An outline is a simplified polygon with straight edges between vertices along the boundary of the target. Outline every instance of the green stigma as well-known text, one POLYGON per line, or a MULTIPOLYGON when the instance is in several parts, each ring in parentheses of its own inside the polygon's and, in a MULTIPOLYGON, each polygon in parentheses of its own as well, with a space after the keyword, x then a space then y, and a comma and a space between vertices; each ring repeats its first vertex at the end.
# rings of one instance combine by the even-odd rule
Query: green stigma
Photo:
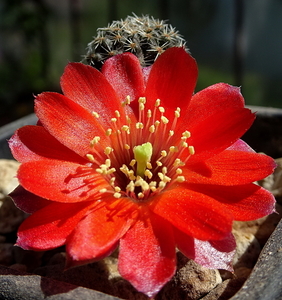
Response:
POLYGON ((144 177, 144 174, 147 167, 147 163, 150 162, 153 150, 152 144, 149 142, 137 146, 133 148, 134 156, 134 157, 137 163, 137 175, 141 177, 144 177))

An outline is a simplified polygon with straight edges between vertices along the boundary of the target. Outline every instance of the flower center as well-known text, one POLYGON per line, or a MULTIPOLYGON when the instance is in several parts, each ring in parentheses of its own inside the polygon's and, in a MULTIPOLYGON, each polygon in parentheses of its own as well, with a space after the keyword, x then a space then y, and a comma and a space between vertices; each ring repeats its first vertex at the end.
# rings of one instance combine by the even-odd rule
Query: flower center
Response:
MULTIPOLYGON (((119 110, 115 112, 115 117, 111 118, 112 126, 104 131, 109 141, 109 146, 105 147, 100 146, 100 136, 95 136, 90 143, 91 150, 86 156, 92 165, 93 169, 104 177, 109 182, 109 187, 99 191, 102 193, 112 193, 115 198, 125 197, 129 197, 134 201, 146 201, 154 195, 160 192, 169 185, 183 182, 186 180, 182 173, 182 168, 194 152, 194 147, 188 145, 187 140, 191 135, 189 131, 185 131, 179 134, 177 130, 177 124, 180 117, 180 108, 175 109, 174 118, 170 124, 170 120, 165 117, 165 109, 160 105, 161 101, 157 99, 153 111, 145 109, 146 98, 140 96, 139 101, 139 114, 137 122, 133 122, 126 114, 126 124, 122 123, 119 110)), ((130 104, 130 97, 128 96, 123 104, 125 106, 130 104)), ((94 117, 99 118, 98 112, 93 112, 94 117)))

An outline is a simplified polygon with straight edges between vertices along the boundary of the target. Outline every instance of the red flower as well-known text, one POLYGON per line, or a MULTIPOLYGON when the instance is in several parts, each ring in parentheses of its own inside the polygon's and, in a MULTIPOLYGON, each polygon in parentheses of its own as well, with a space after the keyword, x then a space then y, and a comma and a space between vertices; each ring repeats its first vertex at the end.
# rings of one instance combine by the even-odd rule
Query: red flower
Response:
POLYGON ((36 97, 35 110, 40 122, 38 126, 21 127, 9 141, 14 157, 22 163, 17 174, 21 186, 11 194, 19 208, 33 214, 19 227, 17 244, 25 249, 46 250, 66 244, 67 266, 73 266, 98 260, 110 254, 119 244, 119 272, 138 290, 150 296, 154 296, 175 273, 175 247, 179 248, 184 254, 206 267, 232 269, 231 262, 235 244, 231 231, 233 220, 247 221, 262 217, 274 211, 274 199, 271 193, 252 183, 272 173, 275 166, 274 160, 265 155, 256 153, 247 145, 239 139, 251 125, 255 117, 245 106, 239 89, 226 84, 216 84, 193 95, 197 76, 197 67, 194 59, 181 48, 171 48, 159 57, 150 69, 142 69, 136 57, 126 52, 107 60, 100 72, 93 68, 79 63, 69 63, 60 82, 64 94, 45 92, 36 97))

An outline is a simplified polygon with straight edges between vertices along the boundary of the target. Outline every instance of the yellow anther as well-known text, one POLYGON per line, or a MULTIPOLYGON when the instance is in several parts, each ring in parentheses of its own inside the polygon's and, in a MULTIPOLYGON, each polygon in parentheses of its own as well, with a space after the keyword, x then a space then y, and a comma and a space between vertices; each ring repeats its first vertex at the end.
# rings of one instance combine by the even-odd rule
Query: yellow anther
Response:
POLYGON ((144 125, 142 124, 144 123, 138 122, 136 124, 136 129, 143 129, 144 125))
POLYGON ((180 113, 177 109, 175 112, 175 117, 178 118, 180 117, 180 113))
POLYGON ((163 173, 160 173, 159 171, 158 175, 162 182, 166 183, 171 181, 171 178, 167 176, 163 173))
POLYGON ((107 171, 107 175, 109 175, 115 172, 117 170, 114 168, 112 168, 107 171))
POLYGON ((176 158, 174 162, 173 166, 178 167, 184 166, 186 164, 183 162, 178 158, 176 158))
POLYGON ((139 97, 138 102, 141 103, 145 104, 146 102, 146 98, 144 97, 139 97))
POLYGON ((164 124, 168 124, 169 121, 166 117, 162 116, 161 115, 161 120, 164 124))
POLYGON ((105 175, 104 174, 104 170, 100 169, 102 168, 97 168, 96 171, 97 173, 105 175))
POLYGON ((171 180, 171 178, 167 176, 165 176, 163 181, 166 182, 170 182, 171 180))
POLYGON ((144 191, 149 190, 149 185, 144 179, 139 176, 137 176, 137 178, 135 182, 135 186, 140 186, 143 192, 144 191))
POLYGON ((99 114, 97 112, 93 111, 92 114, 94 117, 99 118, 99 114))
POLYGON ((149 128, 149 132, 152 133, 156 132, 155 131, 155 126, 153 125, 152 124, 149 128))
POLYGON ((124 147, 124 149, 129 150, 130 148, 131 147, 127 144, 125 144, 124 147))
POLYGON ((162 173, 165 174, 167 174, 167 167, 164 166, 162 169, 162 173))
POLYGON ((97 144, 100 140, 100 137, 99 136, 95 136, 91 142, 90 140, 90 146, 92 147, 97 144))
POLYGON ((138 193, 138 198, 140 199, 144 198, 144 194, 141 192, 138 193))
POLYGON ((189 131, 186 131, 182 133, 182 136, 186 138, 188 138, 192 135, 191 134, 189 131))
POLYGON ((116 198, 120 198, 121 197, 121 193, 116 192, 112 195, 116 198))
POLYGON ((121 128, 122 130, 128 133, 130 133, 129 126, 127 125, 123 125, 121 128))
POLYGON ((104 151, 105 154, 108 155, 113 151, 113 148, 109 147, 106 147, 104 151))
POLYGON ((169 136, 173 136, 174 135, 174 131, 172 130, 169 131, 169 136))
POLYGON ((184 182, 185 181, 185 177, 183 176, 177 176, 176 180, 178 181, 176 182, 184 182))
POLYGON ((155 105, 157 108, 160 104, 160 99, 157 99, 155 103, 155 105))
POLYGON ((150 180, 153 176, 153 175, 151 171, 147 169, 146 169, 144 173, 144 175, 148 177, 150 180))
POLYGON ((156 161, 157 166, 161 167, 163 165, 160 161, 156 161))
POLYGON ((117 110, 115 110, 115 114, 118 119, 120 116, 120 112, 117 110))
POLYGON ((145 106, 143 103, 139 103, 139 110, 142 111, 144 110, 145 106))
POLYGON ((152 166, 150 162, 148 162, 147 161, 146 166, 148 169, 152 169, 152 166))
POLYGON ((126 97, 126 98, 124 102, 122 102, 122 106, 125 106, 130 104, 131 100, 129 95, 127 96, 126 97))
POLYGON ((162 113, 166 112, 165 111, 164 107, 159 107, 159 111, 162 113))
POLYGON ((98 191, 101 193, 106 193, 107 191, 107 189, 105 188, 101 189, 98 191))
POLYGON ((111 130, 110 128, 106 130, 106 135, 109 136, 112 134, 112 128, 111 130))
POLYGON ((178 168, 176 170, 176 174, 180 175, 181 173, 182 175, 182 169, 178 168))
POLYGON ((190 155, 194 155, 195 154, 195 150, 193 146, 189 146, 188 148, 190 155))
POLYGON ((169 150, 171 151, 169 152, 178 152, 178 147, 174 146, 170 146, 169 150))
POLYGON ((135 189, 135 186, 133 181, 130 181, 128 185, 126 186, 126 190, 133 193, 135 189))
POLYGON ((110 159, 106 159, 105 161, 105 165, 109 168, 111 165, 111 160, 110 159))
POLYGON ((120 192, 121 190, 121 188, 117 186, 114 187, 115 192, 120 192))
POLYGON ((114 177, 113 176, 110 180, 110 185, 113 186, 114 186, 114 183, 116 178, 114 177))
POLYGON ((150 190, 153 192, 157 191, 156 190, 156 185, 157 185, 156 181, 151 181, 149 184, 150 190))
POLYGON ((133 167, 136 163, 136 160, 134 159, 133 158, 129 164, 129 165, 133 167))
POLYGON ((167 152, 164 150, 161 151, 161 156, 164 157, 168 156, 167 155, 167 152))
POLYGON ((95 160, 93 155, 91 154, 86 154, 87 159, 91 162, 94 162, 95 160))
POLYGON ((152 113, 150 109, 148 109, 147 114, 147 118, 151 118, 152 114, 152 113))
POLYGON ((111 118, 111 120, 114 124, 117 120, 117 118, 111 118))
POLYGON ((156 120, 158 121, 155 121, 155 125, 154 123, 155 127, 156 127, 160 125, 160 121, 156 120))
POLYGON ((131 120, 129 116, 126 116, 126 120, 128 124, 131 124, 131 120))
POLYGON ((158 186, 161 190, 162 189, 166 186, 166 183, 163 181, 160 181, 158 186))
POLYGON ((127 175, 130 180, 135 180, 136 178, 135 174, 134 176, 134 171, 133 170, 129 170, 127 175))
POLYGON ((124 163, 121 168, 120 166, 120 171, 124 173, 125 175, 129 175, 128 174, 129 169, 128 168, 124 163))
POLYGON ((183 148, 184 146, 185 148, 188 147, 188 143, 183 141, 181 144, 183 148))
POLYGON ((131 100, 130 96, 128 95, 127 94, 126 99, 127 104, 130 104, 131 100))
POLYGON ((149 183, 150 189, 152 187, 156 187, 157 183, 156 181, 152 181, 149 183))

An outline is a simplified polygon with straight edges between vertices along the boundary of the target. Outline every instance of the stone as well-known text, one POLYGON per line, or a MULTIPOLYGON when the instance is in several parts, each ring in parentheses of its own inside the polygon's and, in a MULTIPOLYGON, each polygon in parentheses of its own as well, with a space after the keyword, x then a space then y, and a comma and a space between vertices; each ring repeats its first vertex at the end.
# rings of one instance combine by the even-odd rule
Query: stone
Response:
POLYGON ((174 300, 178 299, 193 300, 199 299, 208 293, 222 282, 222 279, 218 270, 210 269, 205 268, 191 260, 187 258, 179 252, 177 253, 178 261, 178 267, 177 271, 175 275, 172 279, 161 291, 155 298, 157 300, 174 300))
POLYGON ((237 278, 247 279, 251 273, 252 271, 252 269, 251 268, 243 267, 238 267, 240 268, 235 268, 234 272, 237 278))
POLYGON ((212 290, 207 295, 200 299, 203 300, 227 300, 231 298, 242 286, 245 280, 240 278, 234 278, 232 279, 228 279, 224 281, 212 290))
POLYGON ((6 234, 15 231, 24 219, 26 215, 16 207, 10 197, 6 196, 11 192, 18 186, 18 181, 16 175, 18 168, 20 164, 14 160, 0 159, 0 234, 6 234))
POLYGON ((282 204, 282 158, 277 158, 279 159, 275 159, 277 166, 273 174, 269 175, 269 176, 259 182, 259 184, 268 190, 271 191, 276 198, 277 201, 281 204, 282 204))
POLYGON ((236 252, 234 256, 233 262, 234 268, 244 267, 253 268, 256 262, 261 250, 261 247, 259 243, 253 234, 240 231, 237 231, 233 230, 233 233, 236 240, 236 252))
POLYGON ((26 217, 27 215, 16 207, 14 203, 10 197, 6 196, 6 197, 1 199, 0 202, 0 234, 5 234, 13 232, 17 230, 19 226, 23 221, 26 217))
POLYGON ((0 159, 0 199, 4 198, 13 190, 17 187, 18 183, 16 176, 17 171, 20 164, 14 160, 0 159))
POLYGON ((13 244, 9 243, 0 243, 0 264, 8 266, 12 264, 13 262, 13 256, 12 252, 13 244))
POLYGON ((25 250, 17 246, 15 246, 12 248, 12 252, 15 264, 18 264, 25 265, 25 267, 27 271, 32 273, 34 269, 40 266, 42 262, 42 257, 44 254, 44 252, 38 252, 29 250, 25 250))
POLYGON ((12 269, 23 272, 27 272, 27 268, 26 265, 22 264, 15 263, 17 264, 13 264, 8 267, 11 269, 12 269))

